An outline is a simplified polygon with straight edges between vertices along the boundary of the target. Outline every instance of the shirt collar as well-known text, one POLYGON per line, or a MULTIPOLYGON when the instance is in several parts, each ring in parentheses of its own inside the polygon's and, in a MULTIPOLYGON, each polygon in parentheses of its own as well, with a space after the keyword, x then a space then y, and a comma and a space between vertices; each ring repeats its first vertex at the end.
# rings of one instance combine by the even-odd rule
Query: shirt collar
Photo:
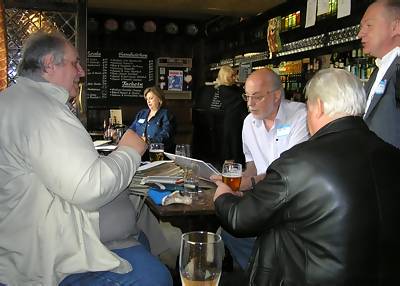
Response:
POLYGON ((376 58, 375 61, 377 67, 380 68, 381 68, 382 65, 384 65, 388 63, 392 63, 394 59, 395 58, 400 55, 400 47, 395 47, 388 53, 384 56, 383 55, 382 59, 376 58))
POLYGON ((55 99, 60 102, 60 103, 65 104, 67 103, 69 98, 69 94, 67 90, 64 88, 60 86, 51 83, 42 78, 43 77, 32 78, 20 76, 17 78, 17 82, 25 82, 28 84, 32 85, 36 85, 44 91, 43 94, 44 94, 55 99))

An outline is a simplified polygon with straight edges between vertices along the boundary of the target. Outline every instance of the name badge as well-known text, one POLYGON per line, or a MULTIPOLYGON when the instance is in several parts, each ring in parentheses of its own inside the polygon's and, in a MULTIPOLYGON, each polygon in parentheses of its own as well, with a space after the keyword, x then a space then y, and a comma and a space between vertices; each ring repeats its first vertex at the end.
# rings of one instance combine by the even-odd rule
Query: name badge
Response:
POLYGON ((277 129, 277 137, 280 137, 289 135, 291 129, 290 125, 280 125, 277 129))
POLYGON ((146 121, 145 120, 144 118, 141 119, 140 120, 139 118, 138 123, 142 124, 146 121))
POLYGON ((386 78, 385 80, 381 80, 378 85, 375 92, 376 95, 383 95, 385 91, 387 82, 386 78))

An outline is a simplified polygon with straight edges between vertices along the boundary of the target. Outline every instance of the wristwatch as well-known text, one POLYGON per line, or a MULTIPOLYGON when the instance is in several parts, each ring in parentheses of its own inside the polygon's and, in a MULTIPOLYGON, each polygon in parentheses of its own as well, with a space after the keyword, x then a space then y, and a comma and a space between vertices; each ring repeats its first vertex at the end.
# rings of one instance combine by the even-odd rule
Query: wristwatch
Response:
POLYGON ((249 178, 251 179, 252 189, 253 191, 255 188, 256 182, 254 177, 249 178))

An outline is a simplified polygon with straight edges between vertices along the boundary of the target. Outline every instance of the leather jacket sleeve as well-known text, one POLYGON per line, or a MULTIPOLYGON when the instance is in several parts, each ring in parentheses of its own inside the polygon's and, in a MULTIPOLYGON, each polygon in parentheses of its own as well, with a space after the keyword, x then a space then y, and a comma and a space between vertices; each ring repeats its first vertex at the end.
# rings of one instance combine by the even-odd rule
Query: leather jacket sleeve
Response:
POLYGON ((279 216, 278 211, 286 201, 288 195, 286 181, 282 175, 270 168, 265 179, 258 183, 254 190, 246 192, 244 197, 240 198, 230 194, 226 194, 219 197, 215 202, 216 213, 223 227, 232 234, 245 237, 250 236, 257 236, 274 225, 279 216))

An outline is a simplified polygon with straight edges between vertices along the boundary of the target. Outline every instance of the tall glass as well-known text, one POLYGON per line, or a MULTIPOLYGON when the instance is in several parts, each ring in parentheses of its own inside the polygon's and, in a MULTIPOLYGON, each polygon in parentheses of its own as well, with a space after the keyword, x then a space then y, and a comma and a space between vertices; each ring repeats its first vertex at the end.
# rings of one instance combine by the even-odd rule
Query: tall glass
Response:
POLYGON ((191 157, 191 149, 189 144, 177 144, 175 148, 175 155, 178 155, 187 157, 191 157))
POLYGON ((194 232, 184 233, 181 238, 181 244, 179 262, 179 268, 182 284, 184 286, 214 286, 218 285, 221 274, 222 268, 223 244, 220 235, 208 232, 200 231, 196 231, 194 232))
POLYGON ((164 159, 164 144, 162 143, 151 143, 149 147, 149 158, 151 162, 158 161, 160 161, 164 159))
POLYGON ((183 178, 184 182, 184 193, 190 196, 192 196, 198 193, 199 189, 199 167, 195 162, 188 167, 184 169, 184 174, 183 178))
POLYGON ((242 173, 242 165, 239 163, 226 162, 223 166, 222 171, 222 178, 223 182, 229 186, 232 190, 233 191, 239 191, 241 181, 242 173))

